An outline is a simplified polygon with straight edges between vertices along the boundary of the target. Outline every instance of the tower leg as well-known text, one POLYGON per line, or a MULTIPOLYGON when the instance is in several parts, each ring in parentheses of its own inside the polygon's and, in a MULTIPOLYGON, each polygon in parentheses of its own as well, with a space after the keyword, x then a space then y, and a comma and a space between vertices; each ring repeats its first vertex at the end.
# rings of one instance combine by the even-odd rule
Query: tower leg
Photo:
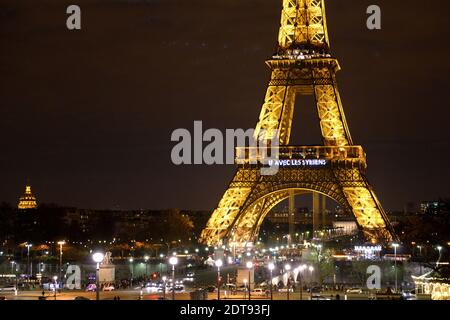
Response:
POLYGON ((313 237, 315 237, 317 232, 320 228, 320 194, 316 192, 313 192, 313 237))
POLYGON ((293 190, 290 190, 289 193, 289 209, 288 216, 289 230, 289 234, 288 243, 290 246, 293 242, 294 236, 294 229, 295 223, 294 225, 295 209, 295 195, 293 190))
POLYGON ((343 191, 355 217, 359 226, 361 227, 366 239, 373 243, 377 243, 380 241, 387 243, 397 239, 388 218, 371 187, 364 176, 362 174, 361 176, 363 184, 359 186, 344 186, 343 191))
POLYGON ((322 224, 322 228, 326 227, 327 225, 326 205, 326 197, 325 195, 321 195, 321 210, 322 224))

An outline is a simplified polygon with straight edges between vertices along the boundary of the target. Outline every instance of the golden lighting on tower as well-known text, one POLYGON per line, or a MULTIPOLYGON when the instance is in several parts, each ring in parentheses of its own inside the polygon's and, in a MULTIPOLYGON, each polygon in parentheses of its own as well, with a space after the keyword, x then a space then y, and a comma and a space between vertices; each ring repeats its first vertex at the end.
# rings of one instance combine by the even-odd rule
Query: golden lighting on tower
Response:
POLYGON ((273 176, 263 176, 260 171, 261 165, 253 165, 248 155, 251 148, 238 148, 236 162, 238 166, 236 174, 203 231, 200 240, 207 245, 216 245, 227 242, 236 246, 244 247, 253 243, 257 237, 262 222, 271 209, 280 202, 286 200, 292 194, 297 195, 309 192, 319 193, 332 199, 353 214, 359 227, 369 242, 376 243, 388 243, 397 239, 387 216, 365 176, 366 164, 366 156, 361 146, 354 145, 346 120, 337 84, 336 74, 340 69, 338 61, 331 55, 327 30, 324 0, 283 0, 277 52, 265 62, 271 70, 271 76, 256 127, 255 137, 261 137, 265 140, 279 139, 279 157, 290 163, 306 163, 312 158, 326 165, 315 167, 297 167, 293 166, 282 168, 273 176), (291 134, 295 102, 297 95, 314 95, 323 142, 323 146, 293 146, 289 144, 291 134))

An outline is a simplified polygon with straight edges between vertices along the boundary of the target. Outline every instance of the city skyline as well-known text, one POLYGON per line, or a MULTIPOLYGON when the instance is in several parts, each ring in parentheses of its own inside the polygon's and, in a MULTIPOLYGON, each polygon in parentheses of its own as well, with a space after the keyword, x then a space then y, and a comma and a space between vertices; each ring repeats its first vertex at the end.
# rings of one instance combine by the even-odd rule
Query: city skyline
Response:
MULTIPOLYGON (((224 190, 224 182, 231 180, 235 166, 174 166, 170 160, 170 133, 177 128, 192 130, 194 120, 202 120, 207 128, 253 128, 270 74, 263 61, 272 54, 275 46, 280 3, 254 0, 244 2, 198 1, 185 5, 181 1, 153 2, 137 1, 131 8, 128 1, 117 1, 114 7, 99 3, 78 2, 86 16, 83 28, 78 34, 65 29, 65 4, 49 4, 43 12, 18 3, 2 4, 5 13, 0 27, 5 49, 1 54, 0 65, 3 74, 0 92, 4 117, 0 121, 2 145, 0 199, 15 205, 28 177, 39 202, 86 208, 159 209, 174 207, 212 211, 224 190), (233 99, 235 91, 242 92, 237 101, 233 99), (247 15, 249 7, 258 9, 247 15)), ((332 50, 346 72, 337 74, 350 128, 356 143, 363 145, 368 157, 368 176, 386 210, 401 210, 406 203, 446 198, 450 195, 448 182, 450 177, 446 164, 450 158, 448 134, 446 128, 448 92, 439 88, 448 88, 448 65, 444 64, 449 44, 441 40, 445 19, 429 7, 426 31, 422 20, 416 19, 414 1, 408 6, 381 0, 379 4, 383 9, 383 25, 380 31, 368 31, 365 24, 368 1, 348 4, 329 1, 327 5, 332 50)), ((299 119, 293 130, 299 132, 300 125, 310 132, 316 131, 315 124, 299 119)), ((297 113, 302 119, 313 119, 314 107, 310 104, 297 113)), ((313 144, 321 136, 301 136, 298 140, 313 144)), ((442 1, 440 8, 444 11, 450 4, 442 1)))

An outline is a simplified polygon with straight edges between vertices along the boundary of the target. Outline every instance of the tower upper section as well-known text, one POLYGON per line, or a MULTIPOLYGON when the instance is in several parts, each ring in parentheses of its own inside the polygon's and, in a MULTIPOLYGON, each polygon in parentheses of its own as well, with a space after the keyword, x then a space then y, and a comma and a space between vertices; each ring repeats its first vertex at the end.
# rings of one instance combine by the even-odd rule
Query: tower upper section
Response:
POLYGON ((307 52, 311 53, 313 51, 316 53, 329 54, 329 40, 327 30, 325 11, 325 0, 283 0, 283 7, 281 17, 281 23, 278 40, 278 54, 283 55, 287 54, 290 55, 294 51, 307 52))

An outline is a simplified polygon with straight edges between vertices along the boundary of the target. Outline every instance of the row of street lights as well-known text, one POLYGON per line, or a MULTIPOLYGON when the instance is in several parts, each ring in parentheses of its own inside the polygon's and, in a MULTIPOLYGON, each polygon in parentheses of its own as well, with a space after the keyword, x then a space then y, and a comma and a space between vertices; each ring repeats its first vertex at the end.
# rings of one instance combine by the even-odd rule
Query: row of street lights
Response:
MULTIPOLYGON (((96 268, 96 298, 99 299, 99 274, 100 264, 104 258, 104 254, 100 252, 96 252, 92 256, 97 265, 96 268)), ((172 299, 175 300, 175 267, 178 263, 178 259, 175 255, 169 258, 169 264, 172 265, 172 299)), ((217 280, 218 300, 220 300, 220 270, 223 265, 223 261, 220 259, 215 260, 215 265, 217 268, 217 280)), ((314 268, 311 266, 301 265, 296 269, 300 274, 300 299, 302 299, 302 293, 303 289, 302 284, 302 273, 307 267, 312 274, 314 268)), ((397 249, 400 245, 394 242, 392 245, 394 249, 395 289, 397 293, 397 249)), ((270 272, 270 293, 271 301, 273 298, 273 271, 275 268, 275 264, 271 262, 267 265, 270 272)), ((64 241, 58 241, 57 243, 60 247, 59 272, 59 279, 62 279, 62 268, 63 246, 66 242, 64 241)), ((248 289, 249 295, 248 299, 251 300, 251 270, 253 267, 253 262, 249 261, 245 264, 249 271, 248 282, 248 289)), ((26 243, 27 251, 27 259, 28 269, 30 260, 29 253, 32 244, 26 243)), ((439 259, 437 265, 440 262, 442 246, 437 246, 437 250, 439 251, 439 259)), ((287 263, 284 268, 290 275, 291 266, 287 263)), ((287 297, 289 301, 289 276, 288 281, 287 297)), ((143 258, 147 264, 149 258, 148 254, 143 258)), ((54 276, 55 284, 55 298, 56 296, 56 281, 58 277, 54 276)), ((129 260, 132 264, 133 261, 132 256, 129 260)), ((244 279, 245 285, 247 289, 247 281, 244 279)), ((164 285, 167 278, 163 277, 164 285)), ((14 262, 12 262, 12 269, 14 265, 14 262)), ((146 267, 146 271, 148 274, 147 265, 146 267)), ((165 295, 165 287, 164 289, 164 297, 165 295)))

